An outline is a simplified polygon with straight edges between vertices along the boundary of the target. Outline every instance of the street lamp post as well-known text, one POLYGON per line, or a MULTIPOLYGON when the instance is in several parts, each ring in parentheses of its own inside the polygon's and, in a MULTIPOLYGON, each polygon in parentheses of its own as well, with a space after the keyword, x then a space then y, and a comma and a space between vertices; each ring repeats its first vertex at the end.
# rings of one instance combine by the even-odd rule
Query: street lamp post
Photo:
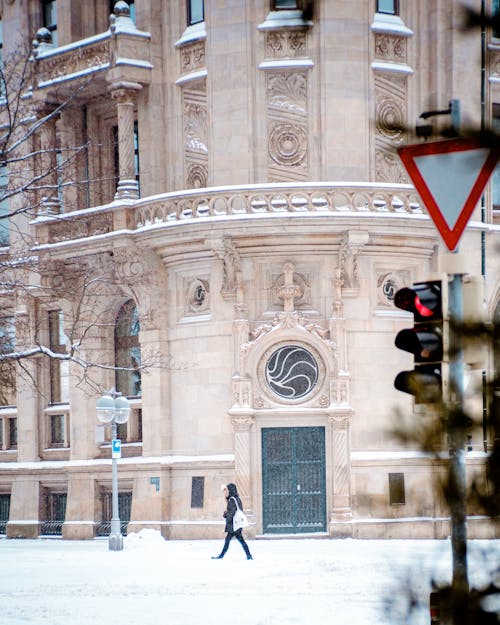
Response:
POLYGON ((123 538, 121 532, 118 503, 118 483, 117 458, 120 457, 120 442, 117 438, 117 425, 127 422, 130 412, 130 406, 128 400, 119 393, 113 388, 102 396, 97 402, 96 407, 97 418, 104 425, 111 425, 112 429, 112 512, 111 527, 108 544, 109 550, 118 551, 123 549, 123 538))

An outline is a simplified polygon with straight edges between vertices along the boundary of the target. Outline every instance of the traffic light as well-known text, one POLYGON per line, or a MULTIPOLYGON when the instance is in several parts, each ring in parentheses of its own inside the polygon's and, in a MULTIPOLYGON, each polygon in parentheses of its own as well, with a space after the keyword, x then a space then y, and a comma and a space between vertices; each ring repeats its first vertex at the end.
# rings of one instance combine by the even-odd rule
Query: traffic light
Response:
POLYGON ((414 328, 401 330, 396 336, 395 344, 398 348, 413 354, 415 370, 401 372, 395 377, 394 385, 396 389, 414 396, 416 404, 442 402, 444 388, 447 378, 445 369, 447 365, 442 363, 447 359, 448 332, 447 309, 447 280, 431 280, 424 282, 414 283, 411 288, 407 287, 398 290, 394 299, 396 307, 412 313, 414 317, 414 328))

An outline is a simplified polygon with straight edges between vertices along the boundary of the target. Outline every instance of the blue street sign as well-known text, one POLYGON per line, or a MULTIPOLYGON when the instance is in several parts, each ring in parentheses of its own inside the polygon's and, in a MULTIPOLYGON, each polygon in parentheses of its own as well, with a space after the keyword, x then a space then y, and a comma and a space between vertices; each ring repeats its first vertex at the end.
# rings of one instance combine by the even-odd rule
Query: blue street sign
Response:
POLYGON ((121 440, 119 439, 113 439, 112 442, 112 458, 121 458, 121 440))

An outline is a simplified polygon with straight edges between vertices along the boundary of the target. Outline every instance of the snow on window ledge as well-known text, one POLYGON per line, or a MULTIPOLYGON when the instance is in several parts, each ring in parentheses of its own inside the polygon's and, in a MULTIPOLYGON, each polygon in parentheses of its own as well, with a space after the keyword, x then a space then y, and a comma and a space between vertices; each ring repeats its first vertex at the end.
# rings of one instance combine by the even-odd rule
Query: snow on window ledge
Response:
POLYGON ((375 13, 374 21, 371 26, 372 32, 392 34, 409 37, 414 34, 412 30, 407 27, 399 16, 379 13, 375 13))
POLYGON ((298 10, 287 10, 285 11, 273 11, 268 14, 264 22, 258 26, 258 30, 272 30, 286 28, 308 27, 313 25, 313 22, 304 20, 302 17, 302 11, 298 10))
POLYGON ((187 27, 179 40, 174 43, 175 47, 179 47, 196 41, 206 39, 206 35, 205 22, 203 21, 187 27))

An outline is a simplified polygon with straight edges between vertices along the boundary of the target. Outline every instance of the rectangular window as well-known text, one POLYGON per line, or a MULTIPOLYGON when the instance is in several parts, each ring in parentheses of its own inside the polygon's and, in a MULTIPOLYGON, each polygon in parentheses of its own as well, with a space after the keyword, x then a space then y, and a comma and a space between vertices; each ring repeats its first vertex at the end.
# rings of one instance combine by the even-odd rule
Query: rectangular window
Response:
POLYGON ((199 23, 204 21, 204 0, 188 0, 187 6, 187 10, 188 26, 199 23))
POLYGON ((18 444, 17 423, 17 418, 9 418, 8 421, 9 438, 8 447, 10 449, 16 449, 18 444))
POLYGON ((389 473, 389 485, 390 505, 400 505, 405 504, 405 492, 404 477, 404 473, 389 473))
MULTIPOLYGON (((55 353, 65 353, 65 340, 63 330, 63 316, 62 311, 58 310, 48 311, 49 337, 49 346, 51 351, 55 353)), ((49 367, 50 379, 50 404, 59 403, 62 401, 61 368, 62 361, 56 358, 51 358, 49 367)))
POLYGON ((58 414, 56 415, 50 415, 50 440, 51 446, 63 446, 65 442, 65 418, 66 418, 64 414, 58 414))
MULTIPOLYGON (((4 360, 0 364, 0 378, 3 382, 0 386, 0 406, 10 406, 16 404, 16 365, 15 361, 4 360)), ((14 351, 15 347, 15 323, 14 316, 0 317, 0 353, 6 354, 14 351)))
MULTIPOLYGON (((2 70, 4 66, 3 51, 3 23, 1 17, 0 18, 0 67, 2 70)), ((2 85, 1 89, 4 89, 4 85, 2 85)), ((2 93, 3 96, 5 96, 5 93, 2 93)))
MULTIPOLYGON (((493 0, 492 5, 492 15, 497 16, 499 15, 500 11, 500 0, 493 0)), ((498 25, 498 21, 497 19, 496 26, 493 30, 492 35, 492 36, 496 38, 500 38, 500 26, 498 25)))
POLYGON ((299 0, 273 0, 271 10, 288 10, 299 9, 299 0))
POLYGON ((393 15, 399 15, 399 0, 376 0, 376 12, 381 13, 393 15))
POLYGON ((10 238, 9 233, 9 201, 6 195, 8 182, 7 167, 6 165, 0 165, 0 246, 5 246, 9 245, 10 238))
MULTIPOLYGON (((492 200, 493 209, 500 210, 500 164, 497 163, 496 167, 491 178, 492 200)), ((500 132, 500 104, 494 102, 492 109, 492 130, 498 133, 500 132)))
POLYGON ((43 26, 51 32, 53 45, 58 45, 57 36, 57 0, 42 0, 43 16, 43 26))
POLYGON ((191 508, 203 508, 204 502, 204 476, 198 476, 196 477, 192 477, 191 498, 191 508))

